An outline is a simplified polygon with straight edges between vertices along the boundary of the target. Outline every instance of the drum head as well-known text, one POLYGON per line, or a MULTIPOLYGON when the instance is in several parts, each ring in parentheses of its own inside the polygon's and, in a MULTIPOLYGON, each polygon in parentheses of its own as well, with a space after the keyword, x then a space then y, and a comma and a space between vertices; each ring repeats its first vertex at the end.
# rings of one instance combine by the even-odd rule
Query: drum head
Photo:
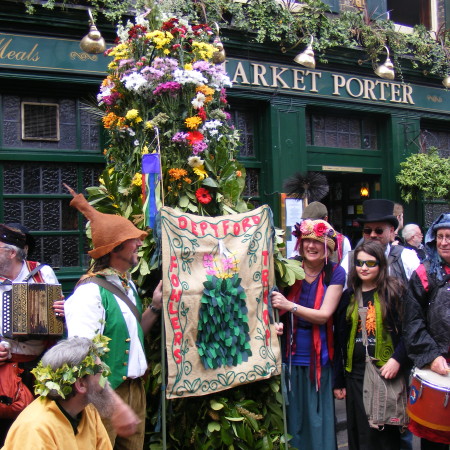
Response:
POLYGON ((425 384, 432 386, 440 390, 450 390, 450 373, 447 373, 447 375, 441 375, 434 372, 429 369, 421 369, 415 368, 413 372, 413 376, 417 378, 425 384))

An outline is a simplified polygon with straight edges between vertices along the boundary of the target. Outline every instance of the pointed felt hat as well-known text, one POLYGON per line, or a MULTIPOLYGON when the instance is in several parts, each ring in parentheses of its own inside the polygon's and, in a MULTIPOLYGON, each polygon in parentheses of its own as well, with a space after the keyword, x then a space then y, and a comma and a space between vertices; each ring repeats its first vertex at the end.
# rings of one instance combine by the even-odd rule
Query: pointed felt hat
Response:
POLYGON ((386 199, 371 199, 363 202, 363 217, 356 219, 358 223, 363 224, 371 222, 385 222, 389 223, 396 228, 398 227, 398 219, 394 216, 393 212, 394 208, 394 202, 386 199))
POLYGON ((90 222, 91 232, 94 249, 88 252, 92 258, 97 259, 111 252, 116 247, 127 240, 137 238, 142 240, 149 234, 139 229, 130 221, 122 216, 111 214, 101 213, 91 206, 82 194, 76 194, 70 204, 73 207, 79 210, 90 222))

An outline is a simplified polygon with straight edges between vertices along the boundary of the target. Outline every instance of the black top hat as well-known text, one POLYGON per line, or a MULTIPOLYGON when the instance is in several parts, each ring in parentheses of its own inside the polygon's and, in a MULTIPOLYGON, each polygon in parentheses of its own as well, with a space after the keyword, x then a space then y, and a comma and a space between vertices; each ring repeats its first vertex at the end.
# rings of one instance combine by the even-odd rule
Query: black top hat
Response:
POLYGON ((391 224, 395 229, 398 227, 398 220, 393 214, 394 203, 392 201, 384 199, 371 199, 363 202, 363 217, 356 219, 358 223, 362 224, 370 222, 387 222, 391 224))

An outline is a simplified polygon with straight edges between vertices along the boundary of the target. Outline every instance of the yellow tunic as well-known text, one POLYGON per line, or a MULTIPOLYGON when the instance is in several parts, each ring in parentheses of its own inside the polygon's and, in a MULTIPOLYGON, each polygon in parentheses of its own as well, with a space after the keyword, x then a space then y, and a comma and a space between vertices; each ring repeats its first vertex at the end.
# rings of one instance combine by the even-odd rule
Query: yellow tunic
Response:
POLYGON ((22 412, 14 422, 9 431, 3 449, 8 450, 89 450, 113 450, 110 441, 99 414, 93 405, 88 405, 82 413, 82 418, 78 426, 78 432, 75 436, 72 426, 54 401, 46 399, 37 398, 22 412))

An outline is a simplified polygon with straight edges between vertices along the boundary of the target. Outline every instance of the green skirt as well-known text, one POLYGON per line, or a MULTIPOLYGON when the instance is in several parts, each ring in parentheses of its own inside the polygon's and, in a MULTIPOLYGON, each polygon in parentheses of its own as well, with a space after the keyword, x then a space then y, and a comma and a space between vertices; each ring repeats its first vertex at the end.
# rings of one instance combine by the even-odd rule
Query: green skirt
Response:
POLYGON ((311 382, 309 375, 309 367, 299 366, 291 366, 291 373, 286 369, 286 384, 288 391, 287 418, 288 432, 293 438, 288 442, 291 446, 300 450, 336 450, 337 446, 335 428, 335 414, 332 387, 332 368, 328 366, 321 368, 321 388, 316 392, 315 383, 311 382))

